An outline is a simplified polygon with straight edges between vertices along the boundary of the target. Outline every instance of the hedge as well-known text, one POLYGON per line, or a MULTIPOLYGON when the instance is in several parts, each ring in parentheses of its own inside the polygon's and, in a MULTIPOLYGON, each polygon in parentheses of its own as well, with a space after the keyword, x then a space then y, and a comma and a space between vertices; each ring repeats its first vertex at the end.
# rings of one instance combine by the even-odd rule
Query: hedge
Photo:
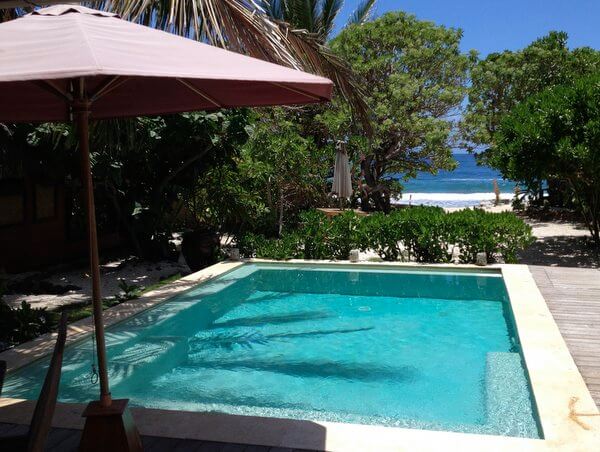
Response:
POLYGON ((305 212, 301 215, 301 223, 298 229, 284 232, 280 238, 274 239, 254 234, 248 234, 238 238, 241 256, 274 259, 302 258, 307 259, 347 259, 351 249, 373 250, 385 261, 412 261, 432 263, 451 262, 455 253, 462 263, 474 263, 478 252, 486 252, 490 263, 500 259, 510 263, 516 262, 518 252, 533 243, 531 228, 511 212, 492 213, 479 209, 467 209, 449 213, 438 207, 415 207, 395 210, 391 214, 376 213, 366 216, 358 216, 351 210, 329 219, 322 213, 314 210, 305 212))

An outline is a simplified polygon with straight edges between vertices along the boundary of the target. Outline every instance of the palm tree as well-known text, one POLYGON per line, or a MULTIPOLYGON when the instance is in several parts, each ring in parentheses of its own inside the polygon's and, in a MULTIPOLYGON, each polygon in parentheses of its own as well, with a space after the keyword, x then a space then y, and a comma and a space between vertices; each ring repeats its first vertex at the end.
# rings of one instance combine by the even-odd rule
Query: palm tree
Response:
MULTIPOLYGON (((344 0, 106 0, 89 2, 94 6, 120 13, 123 18, 185 36, 201 40, 211 44, 273 62, 319 74, 332 79, 338 92, 343 95, 352 107, 356 118, 362 122, 366 130, 370 130, 367 109, 359 82, 347 64, 331 52, 327 45, 327 40, 331 35, 334 28, 334 22, 343 7, 344 0)), ((374 7, 376 0, 362 0, 347 23, 361 23, 369 19, 374 7)))
MULTIPOLYGON (((341 11, 344 4, 344 0, 264 0, 261 5, 263 9, 273 20, 277 20, 291 25, 296 28, 304 30, 318 37, 323 44, 330 38, 334 28, 335 20, 341 11)), ((369 19, 375 4, 375 0, 366 0, 360 2, 347 24, 351 24, 362 23, 369 19)))

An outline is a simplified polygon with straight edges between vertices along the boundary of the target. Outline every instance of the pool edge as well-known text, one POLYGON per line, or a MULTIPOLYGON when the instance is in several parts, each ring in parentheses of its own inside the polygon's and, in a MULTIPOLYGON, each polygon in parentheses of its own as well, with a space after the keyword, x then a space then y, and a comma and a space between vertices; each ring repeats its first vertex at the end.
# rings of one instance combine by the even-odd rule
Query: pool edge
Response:
MULTIPOLYGON (((590 450, 600 442, 600 416, 588 416, 577 418, 587 429, 574 420, 569 405, 572 397, 579 398, 575 408, 577 413, 594 414, 598 411, 545 302, 526 265, 501 264, 482 268, 472 265, 437 264, 431 265, 398 263, 362 262, 354 265, 346 261, 313 261, 291 260, 284 263, 293 264, 359 267, 389 267, 429 270, 440 269, 487 273, 501 273, 504 279, 530 380, 545 439, 529 439, 499 436, 298 420, 137 408, 133 408, 134 417, 141 433, 167 437, 196 439, 310 449, 343 450, 439 450, 442 443, 449 450, 506 450, 511 447, 520 450, 590 450), (315 429, 325 431, 322 438, 315 434, 315 429)), ((155 291, 149 292, 138 299, 106 310, 106 325, 113 325, 153 307, 199 284, 228 272, 248 262, 282 264, 278 261, 252 259, 238 262, 223 262, 188 276, 155 291)), ((47 355, 53 347, 55 336, 47 335, 0 354, 0 359, 6 359, 9 352, 19 352, 9 365, 9 369, 14 370, 47 355)), ((34 403, 15 399, 0 399, 0 422, 28 423, 34 403)), ((59 403, 53 423, 55 427, 82 428, 83 423, 80 417, 83 405, 59 403)), ((92 330, 88 319, 70 325, 70 344, 84 339, 92 330)))
MULTIPOLYGON (((136 299, 130 300, 104 310, 103 315, 105 327, 110 327, 152 308, 203 283, 225 274, 239 267, 245 263, 238 261, 224 261, 191 274, 151 291, 145 293, 136 299)), ((31 341, 24 343, 0 353, 0 360, 7 361, 7 375, 20 368, 51 354, 56 340, 56 333, 47 333, 31 341)), ((92 318, 88 317, 69 324, 67 328, 66 346, 69 346, 86 338, 93 332, 92 318)))
POLYGON ((535 401, 536 407, 546 443, 560 449, 579 450, 594 450, 581 447, 585 444, 597 446, 600 442, 600 419, 598 410, 549 309, 531 274, 527 265, 511 264, 502 264, 498 266, 501 270, 508 294, 521 347, 535 401))

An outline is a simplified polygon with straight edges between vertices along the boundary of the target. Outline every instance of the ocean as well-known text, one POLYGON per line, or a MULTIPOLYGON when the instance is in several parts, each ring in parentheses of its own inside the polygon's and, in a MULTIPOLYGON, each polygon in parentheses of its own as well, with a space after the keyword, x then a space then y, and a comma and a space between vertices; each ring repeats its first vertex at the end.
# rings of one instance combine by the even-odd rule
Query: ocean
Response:
POLYGON ((477 165, 474 155, 465 153, 455 153, 454 157, 458 163, 457 169, 453 171, 441 171, 436 175, 420 172, 416 178, 403 183, 405 188, 401 199, 396 199, 395 203, 401 204, 424 205, 432 205, 444 207, 461 207, 476 206, 483 202, 494 200, 493 181, 497 180, 502 199, 512 199, 516 182, 508 180, 504 180, 498 172, 488 167, 477 165))

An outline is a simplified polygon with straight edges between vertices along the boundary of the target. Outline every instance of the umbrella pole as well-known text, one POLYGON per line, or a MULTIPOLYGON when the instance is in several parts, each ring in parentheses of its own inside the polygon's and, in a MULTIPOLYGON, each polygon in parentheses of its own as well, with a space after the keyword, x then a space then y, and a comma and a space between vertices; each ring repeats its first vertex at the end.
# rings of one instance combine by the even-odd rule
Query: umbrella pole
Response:
POLYGON ((100 390, 100 404, 104 407, 110 406, 112 402, 109 387, 107 368, 105 340, 100 283, 99 258, 97 238, 97 230, 95 214, 95 207, 89 148, 89 102, 83 102, 75 112, 78 132, 82 167, 83 183, 86 201, 89 242, 90 270, 92 281, 92 294, 93 316, 96 340, 100 390))
POLYGON ((92 279, 92 297, 100 386, 100 400, 89 403, 82 415, 86 420, 80 444, 79 451, 84 452, 103 452, 109 450, 128 452, 135 452, 142 451, 142 444, 138 431, 128 407, 128 399, 112 400, 109 388, 100 283, 99 259, 93 187, 89 149, 89 119, 91 103, 84 96, 85 89, 83 79, 79 83, 80 97, 73 105, 73 110, 79 135, 83 183, 86 199, 89 240, 90 268, 92 279))

